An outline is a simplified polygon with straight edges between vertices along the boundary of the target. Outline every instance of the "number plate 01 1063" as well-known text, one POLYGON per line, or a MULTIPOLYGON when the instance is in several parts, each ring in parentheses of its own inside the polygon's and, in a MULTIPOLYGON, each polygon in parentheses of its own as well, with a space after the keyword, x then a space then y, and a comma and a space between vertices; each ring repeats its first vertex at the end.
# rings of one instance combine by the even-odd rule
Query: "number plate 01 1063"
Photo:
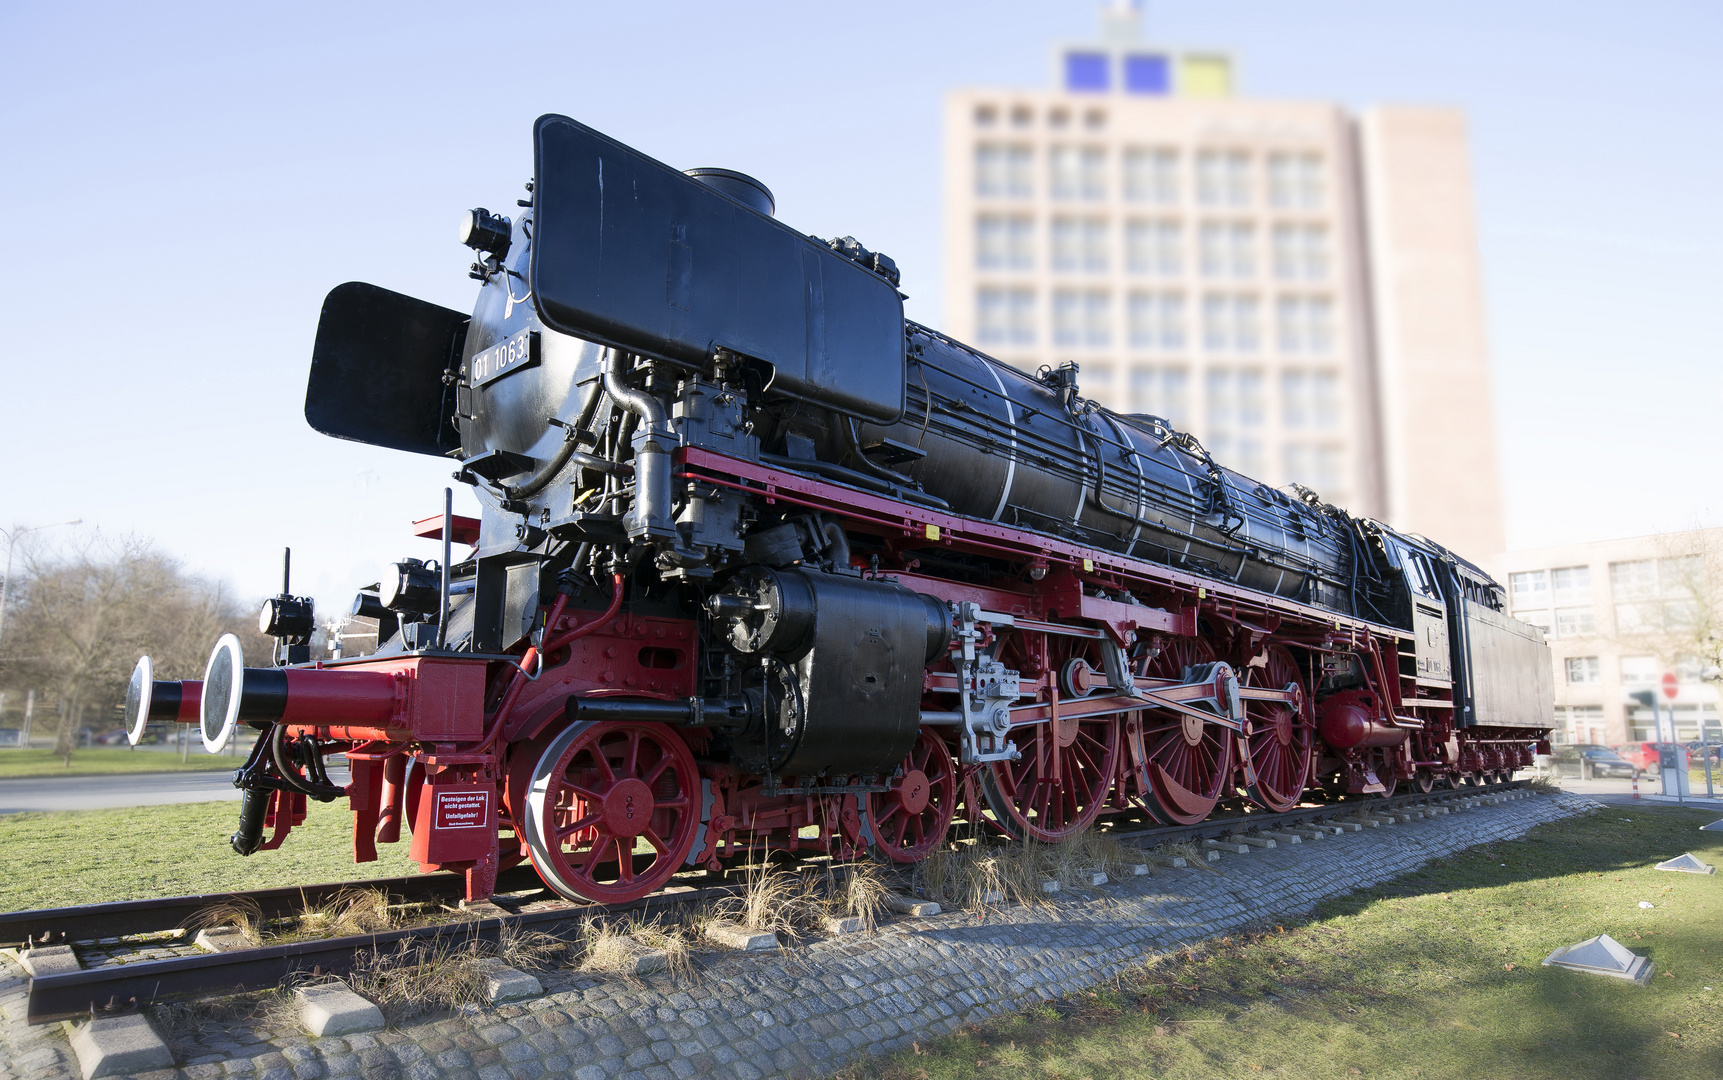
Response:
POLYGON ((514 371, 538 364, 540 351, 539 334, 536 330, 524 330, 506 340, 474 354, 470 367, 469 384, 476 387, 484 385, 514 371))

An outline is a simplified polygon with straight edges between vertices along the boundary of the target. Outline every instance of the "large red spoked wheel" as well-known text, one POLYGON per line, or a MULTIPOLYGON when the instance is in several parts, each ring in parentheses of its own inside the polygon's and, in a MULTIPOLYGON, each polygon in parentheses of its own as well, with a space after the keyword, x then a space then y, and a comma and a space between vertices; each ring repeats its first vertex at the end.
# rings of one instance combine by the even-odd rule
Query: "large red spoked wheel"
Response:
POLYGON ((998 825, 1014 838, 1028 837, 1053 844, 1073 836, 1095 822, 1110 792, 1119 743, 1117 717, 1091 719, 1063 719, 1029 728, 1018 762, 995 762, 978 773, 979 788, 998 825))
MULTIPOLYGON (((1227 728, 1168 710, 1147 710, 1142 713, 1142 754, 1148 783, 1146 796, 1139 799, 1144 810, 1163 824, 1195 824, 1210 815, 1219 799, 1232 787, 1234 767, 1233 735, 1227 728)), ((1214 649, 1203 638, 1173 638, 1149 665, 1147 675, 1162 679, 1182 679, 1186 667, 1214 661, 1214 649)))
MULTIPOLYGON (((1310 769, 1314 727, 1310 702, 1301 689, 1295 704, 1269 701, 1247 701, 1245 708, 1251 731, 1239 740, 1245 757, 1245 791, 1252 801, 1272 812, 1285 812, 1298 804, 1306 785, 1310 769)), ((1279 690, 1291 686, 1302 688, 1302 674, 1291 652, 1283 646, 1271 645, 1260 660, 1245 669, 1244 682, 1248 686, 1279 690)))
POLYGON ((522 825, 525 844, 542 879, 562 896, 614 904, 637 899, 662 887, 685 862, 699 823, 701 783, 693 758, 681 737, 668 727, 651 723, 589 722, 573 724, 549 742, 533 769, 522 825))
POLYGON ((906 863, 919 861, 942 845, 954 817, 959 792, 955 764, 947 744, 925 728, 902 765, 903 777, 892 790, 868 795, 868 818, 879 850, 893 860, 906 863))

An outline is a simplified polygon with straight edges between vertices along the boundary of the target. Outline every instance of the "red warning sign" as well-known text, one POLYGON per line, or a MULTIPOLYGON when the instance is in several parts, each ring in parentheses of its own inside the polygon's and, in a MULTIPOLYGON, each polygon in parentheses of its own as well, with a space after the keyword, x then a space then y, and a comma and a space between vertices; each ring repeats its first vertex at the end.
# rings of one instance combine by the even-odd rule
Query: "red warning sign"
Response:
POLYGON ((434 791, 435 802, 433 827, 438 830, 452 829, 485 828, 489 823, 489 806, 490 792, 486 790, 469 791, 434 791))

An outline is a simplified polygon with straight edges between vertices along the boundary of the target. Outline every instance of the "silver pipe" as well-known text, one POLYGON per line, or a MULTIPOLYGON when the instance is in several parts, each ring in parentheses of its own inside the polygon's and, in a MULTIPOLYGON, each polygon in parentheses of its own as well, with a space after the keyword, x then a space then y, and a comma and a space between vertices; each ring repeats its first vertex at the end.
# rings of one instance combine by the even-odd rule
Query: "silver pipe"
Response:
POLYGON ((628 354, 611 348, 604 360, 604 386, 611 399, 639 419, 641 428, 634 437, 634 468, 636 477, 634 503, 625 519, 625 529, 632 540, 650 537, 673 537, 676 532, 671 509, 671 455, 677 442, 668 424, 664 405, 651 394, 628 386, 623 380, 628 354))
POLYGON ((442 553, 440 581, 440 609, 436 644, 438 649, 446 648, 448 623, 450 610, 450 565, 452 550, 452 488, 445 488, 445 502, 442 524, 442 553))

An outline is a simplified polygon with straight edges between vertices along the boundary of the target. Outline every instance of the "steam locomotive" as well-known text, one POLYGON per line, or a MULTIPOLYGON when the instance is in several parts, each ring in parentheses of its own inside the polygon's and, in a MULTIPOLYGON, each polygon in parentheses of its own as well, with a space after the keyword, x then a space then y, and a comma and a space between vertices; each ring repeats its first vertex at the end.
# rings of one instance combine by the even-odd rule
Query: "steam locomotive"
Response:
POLYGON ((1161 417, 1117 414, 1083 398, 1074 365, 1029 375, 904 317, 896 265, 849 237, 824 242, 780 224, 767 187, 729 169, 674 170, 564 116, 536 121, 534 175, 513 219, 475 208, 461 222, 480 293, 471 316, 359 282, 335 287, 322 307, 304 407, 308 423, 327 435, 450 460, 483 507, 477 521, 444 511, 417 530, 443 543, 441 561, 404 560, 355 600, 354 615, 377 621, 379 647, 365 655, 312 660, 313 605, 288 589, 265 605, 260 626, 277 641, 272 664, 252 667, 232 635, 218 642, 201 682, 156 681, 142 658, 127 697, 134 739, 151 719, 196 723, 213 752, 243 723, 260 734, 235 783, 245 790, 233 846, 242 855, 279 846, 311 800, 349 800, 356 862, 410 830, 411 855, 426 869, 464 872, 469 901, 490 896, 498 871, 526 859, 558 894, 600 902, 636 899, 679 872, 782 849, 914 862, 946 843, 954 823, 1057 843, 1109 817, 1193 824, 1227 802, 1283 811, 1311 793, 1367 795, 1489 781, 1530 762, 1552 716, 1549 655, 1540 632, 1505 615, 1500 587, 1477 567, 1434 543, 1349 514, 1299 487, 1277 491, 1227 468, 1161 417), (344 753, 352 782, 332 784, 323 761, 344 753))

